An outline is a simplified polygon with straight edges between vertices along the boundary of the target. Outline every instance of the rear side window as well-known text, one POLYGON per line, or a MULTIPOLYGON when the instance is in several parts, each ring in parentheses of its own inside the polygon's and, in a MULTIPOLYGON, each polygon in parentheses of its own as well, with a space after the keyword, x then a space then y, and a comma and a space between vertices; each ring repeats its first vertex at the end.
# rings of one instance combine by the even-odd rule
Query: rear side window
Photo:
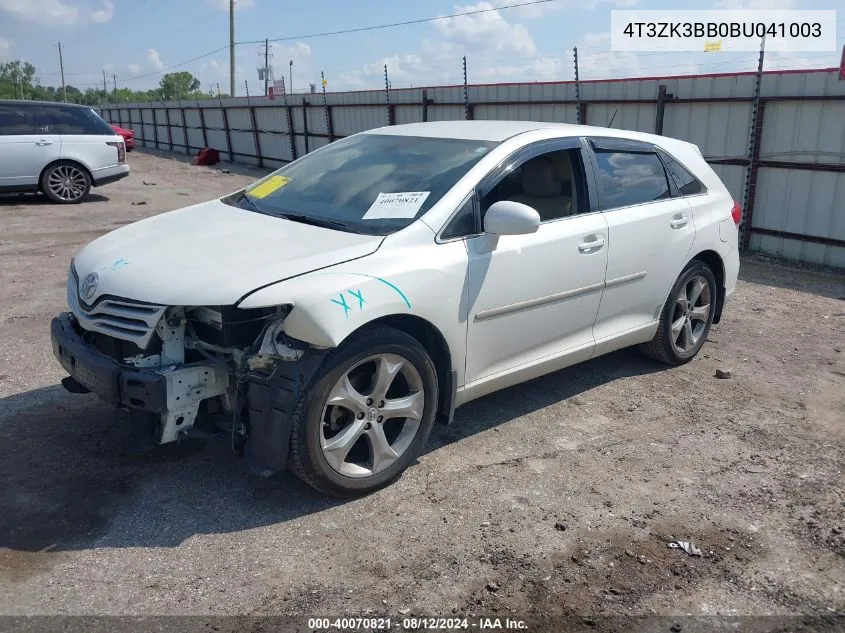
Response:
POLYGON ((681 196, 693 195, 705 192, 707 188, 688 170, 677 160, 662 150, 659 155, 663 161, 670 176, 673 180, 681 196))
POLYGON ((656 153, 609 151, 595 151, 598 171, 598 182, 601 205, 604 210, 650 202, 670 198, 671 194, 666 174, 660 159, 656 153))
POLYGON ((9 105, 0 105, 0 136, 28 135, 37 134, 36 124, 34 120, 32 108, 9 105))
POLYGON ((44 106, 44 111, 51 124, 51 131, 56 134, 79 135, 107 135, 111 136, 116 134, 110 126, 91 109, 87 108, 50 106, 44 106))

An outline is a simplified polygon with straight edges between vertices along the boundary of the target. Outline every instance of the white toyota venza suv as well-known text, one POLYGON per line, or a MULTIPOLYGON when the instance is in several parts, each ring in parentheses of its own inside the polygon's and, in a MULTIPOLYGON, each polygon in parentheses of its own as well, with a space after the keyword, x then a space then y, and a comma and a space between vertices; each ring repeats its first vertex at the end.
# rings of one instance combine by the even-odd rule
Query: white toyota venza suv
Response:
POLYGON ((63 381, 70 392, 94 392, 147 426, 157 444, 227 432, 255 472, 269 474, 288 467, 318 490, 337 495, 361 494, 392 482, 421 454, 435 419, 450 423, 456 407, 488 393, 627 346, 639 345, 647 355, 674 366, 691 360, 702 346, 737 281, 739 206, 693 144, 663 137, 611 129, 548 123, 462 121, 414 124, 375 129, 334 142, 295 161, 245 189, 223 198, 166 213, 115 230, 84 247, 71 263, 67 292, 70 311, 52 320, 53 352, 70 376, 63 381))

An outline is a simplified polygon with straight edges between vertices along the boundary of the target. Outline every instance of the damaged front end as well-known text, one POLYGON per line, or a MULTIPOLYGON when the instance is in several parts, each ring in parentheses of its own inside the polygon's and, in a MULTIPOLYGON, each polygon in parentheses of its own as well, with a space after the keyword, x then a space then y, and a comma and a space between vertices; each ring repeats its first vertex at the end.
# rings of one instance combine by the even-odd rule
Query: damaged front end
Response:
POLYGON ((286 335, 282 327, 293 306, 287 305, 274 308, 240 309, 230 306, 200 307, 165 307, 110 298, 88 307, 77 298, 71 302, 71 311, 52 320, 52 341, 55 356, 70 375, 63 383, 71 392, 94 392, 104 400, 127 410, 149 430, 149 440, 157 444, 230 433, 234 449, 243 450, 252 471, 265 476, 285 468, 293 409, 325 353, 286 335))

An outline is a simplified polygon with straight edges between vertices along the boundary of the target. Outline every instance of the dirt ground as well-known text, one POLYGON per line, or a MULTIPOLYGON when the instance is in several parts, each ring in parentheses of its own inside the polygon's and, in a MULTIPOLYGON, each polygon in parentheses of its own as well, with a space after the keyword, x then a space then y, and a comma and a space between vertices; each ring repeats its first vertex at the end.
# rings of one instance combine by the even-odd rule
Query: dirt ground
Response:
POLYGON ((452 426, 436 426, 426 453, 395 485, 365 498, 343 502, 321 496, 288 474, 267 481, 253 476, 225 441, 210 441, 202 451, 164 449, 149 457, 122 456, 125 416, 89 395, 70 395, 58 384, 64 373, 50 352, 49 322, 64 307, 68 260, 84 243, 123 224, 238 189, 262 172, 237 166, 195 167, 171 156, 130 153, 131 177, 98 190, 88 204, 60 207, 32 197, 0 198, 0 614, 193 615, 459 615, 525 618, 538 630, 565 616, 598 631, 608 626, 605 615, 806 615, 838 618, 845 608, 845 275, 790 268, 758 256, 745 258, 736 294, 697 360, 671 370, 627 350, 497 393, 460 408, 452 426), (670 539, 690 540, 704 552, 697 558, 666 546, 670 539), (715 369, 730 369, 731 379, 714 378, 715 369))

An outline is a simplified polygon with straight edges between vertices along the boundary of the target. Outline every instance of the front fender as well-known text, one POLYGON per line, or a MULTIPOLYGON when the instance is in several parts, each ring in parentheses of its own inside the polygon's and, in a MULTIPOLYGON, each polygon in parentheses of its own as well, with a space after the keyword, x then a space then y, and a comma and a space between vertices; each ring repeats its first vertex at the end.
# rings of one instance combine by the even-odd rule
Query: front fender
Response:
POLYGON ((395 276, 391 279, 362 273, 336 272, 314 273, 287 281, 255 292, 240 303, 238 307, 247 308, 290 303, 294 306, 283 325, 284 332, 292 337, 320 347, 337 347, 349 334, 367 323, 384 316, 415 312, 411 298, 403 288, 402 278, 408 274, 395 276))

